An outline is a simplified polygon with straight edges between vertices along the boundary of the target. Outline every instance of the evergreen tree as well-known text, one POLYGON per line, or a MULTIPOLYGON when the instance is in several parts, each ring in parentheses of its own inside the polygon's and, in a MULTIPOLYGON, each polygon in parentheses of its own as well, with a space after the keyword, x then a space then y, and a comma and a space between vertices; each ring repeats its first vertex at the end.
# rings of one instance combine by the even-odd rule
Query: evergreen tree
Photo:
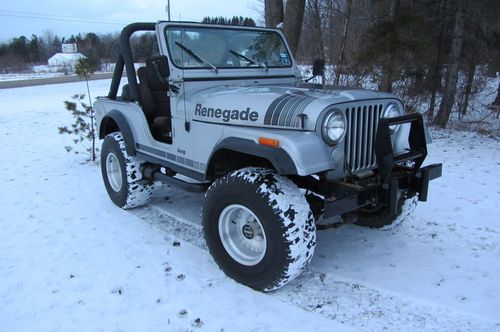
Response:
MULTIPOLYGON (((86 147, 86 152, 90 154, 91 161, 95 161, 97 157, 96 153, 97 151, 95 144, 96 140, 95 113, 92 105, 92 101, 88 80, 90 77, 97 69, 90 59, 82 58, 78 62, 75 68, 75 71, 77 75, 85 79, 87 88, 88 104, 84 102, 85 98, 85 94, 71 96, 74 101, 64 101, 67 110, 71 112, 75 119, 75 122, 69 127, 67 126, 59 127, 59 134, 67 134, 74 135, 77 137, 72 141, 76 144, 90 144, 90 147, 86 147)), ((67 152, 72 151, 72 147, 66 146, 67 152)), ((79 153, 79 151, 75 151, 75 153, 79 153)))
POLYGON ((201 23, 210 24, 226 25, 243 26, 247 26, 254 27, 256 26, 255 22, 252 18, 239 16, 240 17, 234 16, 231 18, 226 18, 221 16, 219 17, 204 17, 201 23))

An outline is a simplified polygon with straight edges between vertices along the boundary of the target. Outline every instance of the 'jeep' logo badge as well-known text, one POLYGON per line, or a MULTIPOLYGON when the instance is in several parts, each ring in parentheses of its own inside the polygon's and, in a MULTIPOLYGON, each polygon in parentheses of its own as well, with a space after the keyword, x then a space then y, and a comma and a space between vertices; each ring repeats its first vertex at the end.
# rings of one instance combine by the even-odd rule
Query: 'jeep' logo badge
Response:
POLYGON ((217 108, 211 108, 203 107, 202 104, 197 104, 195 108, 195 115, 205 117, 220 119, 225 122, 229 122, 231 120, 251 121, 253 122, 257 121, 259 116, 258 112, 254 111, 250 111, 249 107, 242 111, 238 110, 232 110, 217 108))

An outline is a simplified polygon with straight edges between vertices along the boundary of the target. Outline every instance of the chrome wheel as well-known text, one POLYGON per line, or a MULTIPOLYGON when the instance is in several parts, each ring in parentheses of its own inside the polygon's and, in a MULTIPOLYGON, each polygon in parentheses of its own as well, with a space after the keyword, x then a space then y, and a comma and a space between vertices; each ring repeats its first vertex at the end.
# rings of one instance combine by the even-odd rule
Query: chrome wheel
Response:
POLYGON ((249 266, 253 266, 259 263, 265 256, 267 245, 267 241, 263 226, 260 221, 253 212, 244 206, 238 204, 234 204, 226 207, 219 216, 218 228, 221 241, 226 251, 234 260, 243 265, 249 266))
POLYGON ((106 158, 106 172, 109 183, 112 188, 115 192, 120 192, 122 185, 122 174, 120 165, 118 159, 114 153, 109 153, 106 158))

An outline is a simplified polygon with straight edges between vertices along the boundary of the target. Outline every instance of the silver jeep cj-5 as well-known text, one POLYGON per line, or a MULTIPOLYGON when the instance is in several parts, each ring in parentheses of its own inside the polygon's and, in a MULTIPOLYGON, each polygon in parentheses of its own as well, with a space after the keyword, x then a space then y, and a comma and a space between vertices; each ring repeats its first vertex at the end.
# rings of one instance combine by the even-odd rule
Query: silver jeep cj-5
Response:
MULTIPOLYGON (((102 174, 107 192, 115 204, 125 209, 145 205, 152 196, 154 181, 162 181, 192 192, 205 192, 202 209, 202 220, 205 238, 211 255, 223 271, 232 278, 255 289, 267 291, 276 289, 297 277, 312 259, 316 242, 316 226, 328 220, 332 223, 353 223, 379 229, 400 222, 419 201, 426 201, 429 181, 441 176, 441 163, 422 167, 430 140, 420 114, 405 114, 404 104, 396 96, 378 92, 305 83, 280 30, 275 29, 209 25, 183 22, 159 22, 155 23, 134 23, 124 28, 121 35, 119 56, 108 96, 99 98, 95 104, 99 136, 103 141, 101 155, 102 174), (136 31, 155 31, 160 55, 147 60, 144 66, 135 71, 129 38, 136 31), (128 81, 118 94, 124 67, 128 81)), ((317 60, 312 74, 321 75, 325 61, 317 60)))

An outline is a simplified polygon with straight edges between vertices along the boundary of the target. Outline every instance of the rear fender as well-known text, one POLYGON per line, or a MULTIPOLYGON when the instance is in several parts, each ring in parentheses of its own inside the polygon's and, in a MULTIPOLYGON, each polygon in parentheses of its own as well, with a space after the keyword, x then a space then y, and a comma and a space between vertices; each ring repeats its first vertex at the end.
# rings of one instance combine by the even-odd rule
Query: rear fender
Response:
POLYGON ((106 114, 103 118, 100 123, 99 130, 99 139, 104 139, 105 136, 110 133, 117 130, 120 131, 124 139, 127 152, 130 156, 135 156, 136 152, 135 145, 135 140, 129 125, 124 115, 116 110, 112 110, 106 114), (116 128, 114 128, 116 124, 116 128))

